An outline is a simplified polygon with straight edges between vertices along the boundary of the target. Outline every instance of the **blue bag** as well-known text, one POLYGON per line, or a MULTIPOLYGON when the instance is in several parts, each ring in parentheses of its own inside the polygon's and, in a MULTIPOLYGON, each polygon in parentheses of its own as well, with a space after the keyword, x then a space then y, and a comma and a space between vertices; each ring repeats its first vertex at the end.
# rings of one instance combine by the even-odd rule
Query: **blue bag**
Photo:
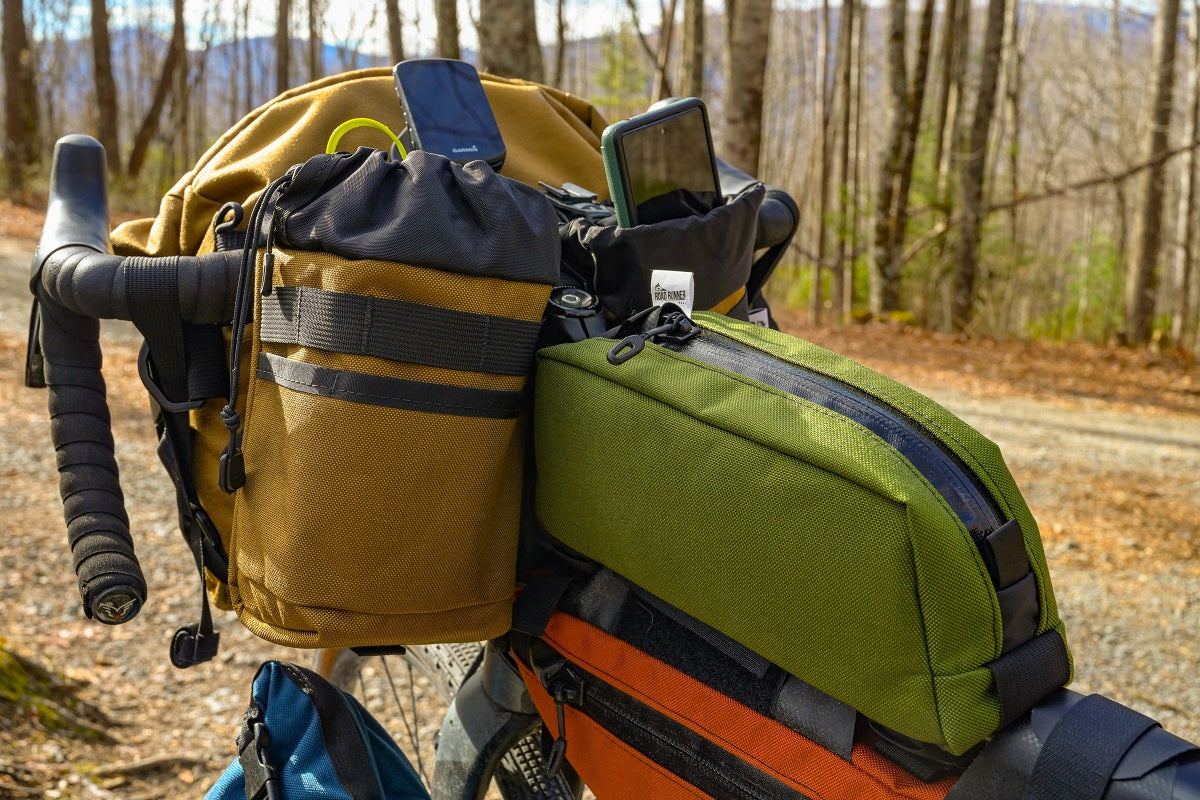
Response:
POLYGON ((311 671, 287 662, 267 661, 260 667, 252 685, 252 695, 237 741, 238 756, 208 792, 205 800, 302 800, 310 797, 325 800, 431 800, 414 769, 389 735, 358 701, 311 671))

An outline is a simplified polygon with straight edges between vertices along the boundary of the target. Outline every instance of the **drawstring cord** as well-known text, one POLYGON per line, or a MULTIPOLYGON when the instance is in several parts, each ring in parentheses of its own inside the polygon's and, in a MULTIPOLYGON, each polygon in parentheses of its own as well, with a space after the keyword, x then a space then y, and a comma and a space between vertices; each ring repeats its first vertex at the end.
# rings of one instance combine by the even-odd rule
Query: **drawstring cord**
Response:
POLYGON ((260 248, 259 235, 263 228, 264 219, 269 214, 265 246, 262 295, 269 295, 271 289, 274 257, 272 251, 277 222, 277 201, 293 179, 293 170, 277 179, 266 188, 255 205, 248 224, 245 244, 243 248, 232 323, 229 402, 221 411, 221 418, 230 435, 228 444, 220 459, 219 485, 226 493, 233 493, 245 483, 244 459, 240 447, 240 435, 241 419, 236 407, 243 343, 247 314, 246 304, 249 300, 257 254, 260 248))

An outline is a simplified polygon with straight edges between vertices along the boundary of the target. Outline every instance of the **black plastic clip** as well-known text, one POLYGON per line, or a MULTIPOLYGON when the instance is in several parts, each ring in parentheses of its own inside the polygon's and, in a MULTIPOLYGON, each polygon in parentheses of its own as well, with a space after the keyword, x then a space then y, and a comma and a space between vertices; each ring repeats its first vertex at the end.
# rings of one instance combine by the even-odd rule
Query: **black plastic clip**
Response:
POLYGON ((170 413, 181 413, 199 408, 205 404, 205 399, 189 400, 175 402, 168 399, 156 379, 153 373, 148 346, 143 344, 138 356, 138 371, 143 384, 153 399, 163 411, 170 413))
POLYGON ((250 714, 244 724, 249 727, 250 736, 239 737, 239 749, 238 758, 244 774, 246 800, 282 800, 282 792, 278 772, 270 762, 269 755, 270 736, 264 723, 256 720, 257 714, 250 714))
POLYGON ((219 633, 215 632, 206 635, 202 635, 199 630, 199 622, 179 628, 172 639, 170 649, 170 660, 173 666, 180 669, 185 669, 208 661, 215 657, 219 649, 219 633))

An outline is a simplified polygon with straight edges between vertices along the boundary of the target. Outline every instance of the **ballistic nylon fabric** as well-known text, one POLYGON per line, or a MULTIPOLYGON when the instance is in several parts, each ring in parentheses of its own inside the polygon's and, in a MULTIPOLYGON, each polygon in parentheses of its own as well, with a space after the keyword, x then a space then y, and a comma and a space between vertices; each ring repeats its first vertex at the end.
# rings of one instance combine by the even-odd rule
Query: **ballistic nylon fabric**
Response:
MULTIPOLYGON (((244 442, 247 480, 237 495, 231 549, 229 596, 243 623, 257 635, 278 643, 304 647, 361 646, 479 640, 501 635, 509 626, 514 582, 523 443, 522 420, 386 407, 289 389, 261 376, 249 382, 244 442)), ((447 272, 386 261, 345 259, 325 252, 275 249, 274 287, 305 287, 537 322, 551 286, 447 272)), ((256 363, 260 352, 332 370, 459 387, 520 392, 525 376, 457 370, 280 343, 265 343, 253 338, 248 363, 256 363)), ((262 297, 255 293, 255 320, 262 320, 262 297)))
MULTIPOLYGON (((223 203, 233 200, 249 206, 267 184, 293 166, 323 151, 330 132, 348 119, 370 115, 397 132, 405 126, 389 68, 373 68, 331 76, 287 91, 245 116, 213 144, 192 169, 163 196, 157 216, 120 225, 112 234, 112 245, 117 255, 189 255, 212 249, 211 220, 223 203)), ((501 174, 535 187, 540 179, 556 186, 570 180, 607 198, 607 183, 599 152, 600 136, 607 123, 589 102, 559 90, 528 82, 481 74, 481 80, 508 150, 501 174)), ((366 128, 349 132, 340 145, 350 151, 359 146, 389 147, 384 134, 366 128)))
MULTIPOLYGON (((824 408, 652 344, 619 367, 605 359, 613 341, 598 339, 541 350, 535 396, 538 517, 550 534, 891 729, 961 754, 998 728, 1001 709, 987 664, 1000 655, 1003 637, 999 603, 979 551, 948 504, 910 463, 870 431, 824 408), (580 447, 578 431, 605 430, 604 447, 580 447), (629 476, 635 464, 637 477, 597 481, 596 476, 629 476)), ((857 365, 778 333, 707 314, 695 315, 702 324, 807 367, 811 360, 823 373, 852 379, 931 425, 974 468, 1036 543, 1037 528, 993 445, 943 410, 857 365)), ((1043 593, 1040 629, 1059 628, 1040 544, 1027 548, 1043 593)))
MULTIPOLYGON (((597 800, 631 800, 635 798, 653 798, 657 800, 728 800, 724 798, 713 798, 674 774, 610 733, 579 710, 567 705, 564 709, 565 728, 568 739, 568 758, 597 800)), ((564 734, 558 730, 555 702, 519 658, 517 664, 547 730, 556 737, 564 734)))
MULTIPOLYGON (((952 778, 930 785, 921 782, 860 744, 855 745, 850 763, 785 726, 742 705, 726 695, 589 624, 561 612, 551 618, 544 640, 562 655, 614 687, 717 744, 744 761, 808 797, 826 800, 941 800, 953 784, 952 778)), ((567 757, 586 779, 588 768, 621 773, 628 763, 611 745, 592 749, 576 745, 574 737, 581 726, 573 723, 584 715, 578 713, 567 721, 567 757)), ((535 676, 522 666, 522 674, 546 725, 554 730, 555 707, 535 676)), ((660 795, 634 794, 610 797, 656 797, 660 795)), ((608 800, 607 796, 597 793, 598 800, 608 800)))

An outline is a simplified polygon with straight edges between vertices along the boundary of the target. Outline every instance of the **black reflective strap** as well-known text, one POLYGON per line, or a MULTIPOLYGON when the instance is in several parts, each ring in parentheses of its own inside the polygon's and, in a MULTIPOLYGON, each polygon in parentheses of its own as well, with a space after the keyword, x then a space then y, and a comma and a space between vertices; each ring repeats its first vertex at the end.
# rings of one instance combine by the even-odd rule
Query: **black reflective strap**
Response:
POLYGON ((523 392, 485 389, 430 383, 327 368, 263 352, 259 355, 256 376, 292 390, 356 403, 449 415, 496 418, 515 418, 522 409, 524 396, 523 392))
POLYGON ((993 675, 1001 707, 1000 727, 1007 726, 1021 717, 1046 696, 1065 685, 1070 677, 1070 666, 1065 643, 1057 630, 1050 630, 1026 642, 987 665, 993 675))
POLYGON ((540 323, 401 301, 307 287, 282 286, 263 299, 260 338, 266 342, 300 345, 344 354, 373 356, 400 362, 502 375, 524 375, 529 372, 540 329, 540 323))
POLYGON ((1101 800, 1118 765, 1129 750, 1147 731, 1157 726, 1156 721, 1102 696, 1093 694, 1074 705, 1055 727, 1047 738, 1038 757, 1024 795, 1024 800, 1101 800))
POLYGON ((560 576, 549 576, 530 581, 520 592, 514 604, 511 629, 517 632, 536 637, 542 636, 561 598, 574 579, 560 576))

